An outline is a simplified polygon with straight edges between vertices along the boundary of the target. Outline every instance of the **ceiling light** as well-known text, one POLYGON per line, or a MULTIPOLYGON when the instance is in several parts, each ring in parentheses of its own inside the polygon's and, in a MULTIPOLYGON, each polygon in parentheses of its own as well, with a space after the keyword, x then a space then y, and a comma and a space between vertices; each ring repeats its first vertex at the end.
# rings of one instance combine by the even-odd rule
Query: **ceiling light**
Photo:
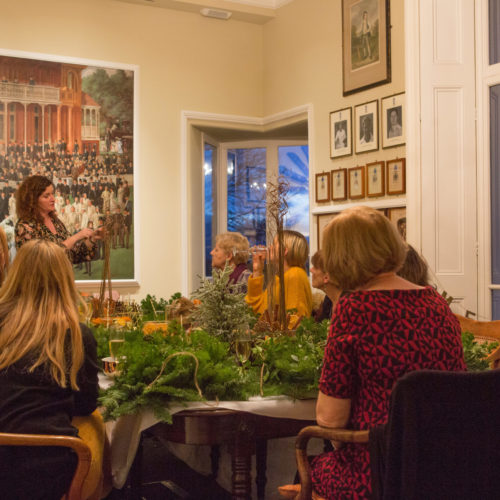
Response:
POLYGON ((200 12, 203 16, 208 17, 224 20, 228 20, 231 17, 232 13, 228 11, 215 9, 208 8, 204 8, 200 10, 200 12))

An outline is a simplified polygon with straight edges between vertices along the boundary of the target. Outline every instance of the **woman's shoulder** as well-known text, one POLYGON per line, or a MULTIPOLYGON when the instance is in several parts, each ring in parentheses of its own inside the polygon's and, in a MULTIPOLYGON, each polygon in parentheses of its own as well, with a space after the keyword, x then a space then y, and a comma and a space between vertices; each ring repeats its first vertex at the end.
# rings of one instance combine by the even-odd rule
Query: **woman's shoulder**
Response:
POLYGON ((285 273, 287 276, 292 277, 299 277, 308 279, 306 271, 302 268, 297 266, 291 266, 285 273))

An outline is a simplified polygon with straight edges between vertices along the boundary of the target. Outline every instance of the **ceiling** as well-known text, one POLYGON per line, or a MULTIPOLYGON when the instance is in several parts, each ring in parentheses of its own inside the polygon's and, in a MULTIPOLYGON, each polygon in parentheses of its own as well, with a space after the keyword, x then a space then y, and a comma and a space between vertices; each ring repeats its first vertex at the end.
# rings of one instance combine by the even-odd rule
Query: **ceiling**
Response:
MULTIPOLYGON (((258 24, 264 24, 274 18, 277 9, 293 1, 294 0, 114 0, 119 2, 131 3, 150 7, 163 8, 191 12, 199 14, 202 9, 208 9, 221 11, 225 11, 231 13, 230 19, 258 24)), ((212 21, 224 22, 219 19, 209 19, 212 21)))

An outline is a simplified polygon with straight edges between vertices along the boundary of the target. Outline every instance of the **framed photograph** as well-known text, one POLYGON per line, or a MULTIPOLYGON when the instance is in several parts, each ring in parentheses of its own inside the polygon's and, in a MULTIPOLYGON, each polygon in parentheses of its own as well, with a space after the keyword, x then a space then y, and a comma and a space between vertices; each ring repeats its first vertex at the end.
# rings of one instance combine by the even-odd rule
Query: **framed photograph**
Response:
POLYGON ((352 153, 352 108, 347 108, 335 111, 330 113, 330 158, 337 158, 353 154, 352 153))
POLYGON ((398 207, 394 208, 387 208, 387 216, 397 227, 400 233, 404 240, 406 240, 406 207, 398 207))
POLYGON ((386 176, 387 182, 387 194, 393 195, 400 194, 404 194, 406 191, 405 166, 405 158, 398 158, 400 159, 390 160, 386 162, 386 168, 387 172, 386 176))
POLYGON ((315 180, 316 178, 316 188, 315 192, 316 196, 316 202, 321 202, 330 201, 330 172, 322 172, 324 173, 316 174, 315 180))
POLYGON ((319 250, 321 247, 322 235, 324 230, 330 221, 338 215, 338 211, 337 213, 319 214, 317 216, 317 249, 319 250))
POLYGON ((356 153, 361 153, 371 151, 378 150, 378 100, 376 100, 356 106, 354 114, 355 118, 355 145, 356 153))
MULTIPOLYGON (((16 173, 18 180, 44 170, 55 186, 55 207, 57 215, 71 235, 84 228, 110 227, 110 271, 112 282, 127 285, 137 285, 138 256, 139 244, 135 230, 138 220, 138 194, 135 188, 137 176, 137 150, 136 146, 138 106, 137 92, 138 66, 29 53, 0 51, 0 62, 2 77, 0 92, 3 102, 8 103, 9 113, 0 122, 4 130, 0 137, 0 150, 5 151, 11 163, 24 166, 16 173)), ((75 279, 78 285, 95 287, 102 278, 104 263, 104 244, 100 239, 94 260, 73 266, 75 279)), ((17 186, 10 188, 13 192, 17 186)))
POLYGON ((405 129, 404 125, 405 111, 405 93, 401 93, 381 99, 382 131, 381 130, 382 139, 382 148, 388 148, 398 146, 405 144, 405 129))
POLYGON ((348 172, 348 181, 349 199, 359 199, 364 198, 365 194, 365 171, 363 166, 359 167, 350 168, 348 172))
POLYGON ((342 0, 343 56, 343 92, 344 96, 390 82, 391 78, 390 35, 390 0, 342 0))
POLYGON ((331 179, 332 185, 331 192, 333 201, 341 201, 347 199, 347 169, 341 168, 342 169, 332 170, 331 173, 331 179))
POLYGON ((384 196, 385 192, 385 164, 384 160, 379 162, 374 162, 366 165, 366 187, 367 197, 377 197, 384 196))

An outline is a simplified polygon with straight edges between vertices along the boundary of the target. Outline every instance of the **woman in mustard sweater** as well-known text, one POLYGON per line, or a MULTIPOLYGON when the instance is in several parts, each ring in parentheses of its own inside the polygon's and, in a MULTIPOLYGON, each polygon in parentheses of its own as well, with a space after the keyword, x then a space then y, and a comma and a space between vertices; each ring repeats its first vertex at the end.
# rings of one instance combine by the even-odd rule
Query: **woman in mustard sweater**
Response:
MULTIPOLYGON (((309 280, 305 271, 305 267, 308 255, 308 245, 306 239, 301 233, 291 230, 283 231, 284 251, 284 270, 285 304, 285 310, 296 309, 299 316, 311 316, 312 306, 312 294, 309 280)), ((253 272, 248 281, 248 290, 245 299, 255 313, 262 314, 267 308, 267 290, 263 290, 264 280, 263 274, 266 252, 253 253, 253 272)), ((270 251, 270 260, 277 265, 278 255, 278 242, 276 237, 270 251)), ((278 303, 279 291, 279 282, 276 276, 273 292, 276 303, 278 303)))

